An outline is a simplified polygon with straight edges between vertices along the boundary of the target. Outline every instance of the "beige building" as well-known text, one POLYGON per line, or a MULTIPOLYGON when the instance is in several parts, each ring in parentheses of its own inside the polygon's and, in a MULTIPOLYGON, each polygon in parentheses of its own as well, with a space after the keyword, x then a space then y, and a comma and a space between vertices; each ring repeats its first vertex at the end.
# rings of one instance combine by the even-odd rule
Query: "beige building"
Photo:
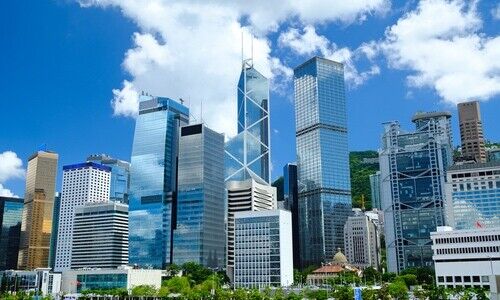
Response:
POLYGON ((368 267, 379 269, 380 265, 380 237, 378 229, 374 222, 360 210, 356 210, 354 216, 349 216, 344 227, 344 240, 345 254, 349 262, 353 265, 359 268, 364 269, 368 267))
POLYGON ((357 276, 361 276, 362 272, 357 268, 349 263, 345 255, 344 255, 339 248, 334 256, 332 261, 328 263, 313 271, 311 274, 307 275, 307 285, 313 285, 318 286, 330 283, 330 280, 343 274, 351 272, 356 274, 357 276))
POLYGON ((28 160, 26 179, 26 187, 24 201, 24 205, 21 229, 21 236, 18 261, 18 268, 31 270, 37 268, 47 267, 48 263, 52 225, 52 219, 55 191, 55 186, 57 170, 58 154, 51 152, 39 151, 31 156, 28 160))
POLYGON ((477 163, 486 162, 486 152, 481 117, 479 103, 478 101, 471 101, 471 102, 458 103, 458 109, 460 129, 462 152, 462 157, 470 159, 475 159, 477 163))

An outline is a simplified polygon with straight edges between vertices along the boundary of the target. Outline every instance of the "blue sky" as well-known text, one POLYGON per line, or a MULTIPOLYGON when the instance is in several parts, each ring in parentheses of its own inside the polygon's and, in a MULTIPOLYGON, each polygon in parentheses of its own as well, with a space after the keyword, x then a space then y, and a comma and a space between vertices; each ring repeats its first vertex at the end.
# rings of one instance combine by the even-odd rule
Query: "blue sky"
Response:
POLYGON ((232 135, 235 130, 236 83, 241 59, 241 32, 245 32, 245 56, 249 56, 250 32, 254 35, 254 58, 256 66, 272 79, 271 114, 273 179, 279 176, 285 162, 295 161, 295 140, 292 80, 290 76, 292 68, 315 54, 345 62, 346 74, 350 150, 378 149, 383 121, 398 120, 407 128, 412 129, 410 118, 416 111, 445 110, 452 112, 455 144, 459 143, 456 103, 470 99, 480 99, 486 138, 500 142, 500 7, 496 1, 483 0, 476 2, 453 0, 406 1, 366 0, 353 5, 345 1, 316 1, 308 6, 279 1, 258 1, 241 4, 225 1, 204 4, 188 1, 151 1, 145 6, 130 0, 85 1, 81 3, 69 1, 3 1, 0 5, 0 113, 0 192, 24 195, 23 170, 26 166, 26 158, 43 144, 60 154, 60 166, 80 162, 92 153, 105 153, 129 161, 133 136, 136 94, 143 90, 155 95, 187 99, 194 117, 199 119, 200 103, 203 102, 204 119, 209 126, 232 135))

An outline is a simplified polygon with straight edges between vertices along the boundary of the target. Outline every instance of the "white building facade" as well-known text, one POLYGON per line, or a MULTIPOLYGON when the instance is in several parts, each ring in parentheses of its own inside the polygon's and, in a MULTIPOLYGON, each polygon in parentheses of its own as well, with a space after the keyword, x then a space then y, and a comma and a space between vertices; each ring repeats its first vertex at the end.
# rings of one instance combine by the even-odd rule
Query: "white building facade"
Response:
POLYGON ((366 216, 363 212, 359 211, 353 216, 348 217, 347 221, 344 227, 344 253, 349 263, 359 268, 363 269, 369 267, 379 269, 380 265, 380 235, 377 227, 367 214, 366 216))
POLYGON ((236 212, 234 216, 235 220, 234 283, 234 288, 247 288, 284 287, 289 286, 293 284, 293 258, 292 235, 292 221, 290 211, 276 209, 278 210, 236 212))
POLYGON ((73 231, 73 241, 71 257, 71 269, 90 268, 116 268, 120 266, 128 264, 128 205, 110 201, 101 203, 88 203, 83 206, 76 207, 73 231))
POLYGON ((450 227, 449 226, 438 227, 436 232, 431 233, 433 256, 437 285, 451 288, 455 287, 478 288, 483 288, 491 291, 491 299, 499 299, 500 265, 500 228, 492 228, 461 230, 454 230, 450 227))
POLYGON ((73 241, 73 228, 75 216, 75 209, 87 203, 96 202, 108 202, 110 193, 110 184, 111 168, 106 166, 91 162, 81 163, 82 164, 68 165, 63 167, 63 180, 60 207, 59 215, 58 234, 54 270, 59 271, 65 270, 71 268, 71 256, 73 241))
POLYGON ((52 272, 50 268, 38 268, 30 271, 22 270, 12 270, 0 271, 0 284, 6 291, 11 292, 20 291, 40 293, 43 296, 50 296, 55 297, 60 293, 61 283, 61 274, 52 272))

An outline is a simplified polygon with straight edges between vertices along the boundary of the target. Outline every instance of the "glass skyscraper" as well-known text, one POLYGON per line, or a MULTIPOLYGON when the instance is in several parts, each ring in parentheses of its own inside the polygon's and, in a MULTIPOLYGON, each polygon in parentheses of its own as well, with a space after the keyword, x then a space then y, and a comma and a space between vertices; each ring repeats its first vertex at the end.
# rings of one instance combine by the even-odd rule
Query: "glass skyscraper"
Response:
POLYGON ((224 151, 224 135, 216 132, 201 124, 182 126, 179 142, 178 177, 177 220, 173 238, 173 263, 180 265, 187 262, 195 262, 207 267, 216 268, 224 268, 225 251, 225 226, 224 222, 225 214, 224 151))
POLYGON ((54 200, 53 215, 52 228, 52 232, 50 242, 49 263, 49 267, 53 269, 55 266, 55 260, 57 248, 58 226, 59 228, 59 219, 61 200, 61 194, 57 191, 54 200))
POLYGON ((0 270, 16 269, 18 257, 20 237, 21 226, 24 200, 22 198, 0 197, 0 224, 1 228, 0 237, 0 270))
POLYGON ((299 230, 301 261, 303 267, 314 264, 318 265, 334 256, 336 248, 343 248, 343 231, 344 225, 351 211, 351 195, 349 161, 347 138, 347 119, 344 80, 344 69, 342 64, 318 57, 314 57, 296 68, 294 72, 296 135, 298 178, 299 230))
POLYGON ((445 112, 432 112, 428 113, 417 113, 412 119, 417 129, 413 132, 404 132, 396 121, 385 124, 379 158, 380 162, 380 181, 382 208, 384 212, 384 225, 388 271, 393 272, 399 272, 410 267, 431 267, 433 263, 430 234, 439 226, 445 226, 444 208, 446 168, 452 164, 452 143, 450 119, 451 115, 445 112))
POLYGON ((299 231, 298 201, 297 164, 293 163, 288 163, 283 167, 284 181, 283 189, 284 203, 284 208, 291 212, 292 222, 292 230, 295 234, 292 235, 293 243, 293 263, 295 268, 300 268, 300 242, 298 233, 299 231))
POLYGON ((139 114, 136 121, 131 161, 129 205, 129 263, 146 267, 163 268, 171 262, 172 242, 171 244, 172 230, 175 221, 173 214, 176 197, 176 165, 179 129, 183 125, 187 125, 189 118, 189 111, 187 107, 169 98, 156 97, 140 95, 139 114))
POLYGON ((94 162, 107 166, 111 167, 110 197, 110 201, 124 203, 128 203, 128 198, 130 178, 130 163, 117 159, 113 158, 108 155, 104 154, 100 154, 96 155, 92 155, 87 158, 87 161, 94 162))
POLYGON ((270 184, 270 169, 269 165, 270 159, 269 108, 269 80, 256 70, 253 66, 252 58, 243 61, 242 71, 239 79, 237 91, 238 99, 238 135, 226 143, 226 155, 225 157, 226 173, 225 177, 226 181, 240 181, 252 178, 262 184, 270 184))

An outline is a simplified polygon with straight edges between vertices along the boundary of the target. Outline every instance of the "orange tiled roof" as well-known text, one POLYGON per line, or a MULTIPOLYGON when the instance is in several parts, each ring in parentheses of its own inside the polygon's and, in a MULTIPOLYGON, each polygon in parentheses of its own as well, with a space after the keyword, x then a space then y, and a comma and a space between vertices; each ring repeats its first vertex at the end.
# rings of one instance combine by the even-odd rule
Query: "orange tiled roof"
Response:
POLYGON ((317 269, 312 272, 313 274, 328 273, 339 273, 345 270, 344 269, 342 266, 338 265, 326 265, 317 269))

